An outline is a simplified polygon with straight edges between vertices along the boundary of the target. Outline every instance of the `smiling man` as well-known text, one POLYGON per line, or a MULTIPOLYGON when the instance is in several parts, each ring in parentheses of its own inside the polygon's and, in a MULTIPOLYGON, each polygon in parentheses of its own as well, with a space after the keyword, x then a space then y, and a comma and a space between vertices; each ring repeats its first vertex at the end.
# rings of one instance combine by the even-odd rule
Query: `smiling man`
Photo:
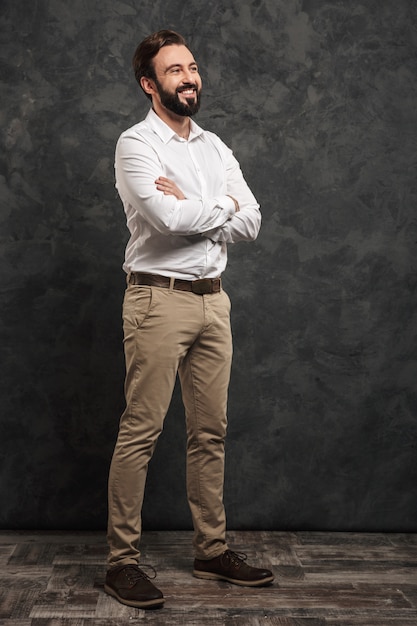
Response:
POLYGON ((146 119, 124 132, 117 143, 115 162, 116 186, 124 207, 130 236, 126 249, 124 267, 128 279, 123 306, 123 320, 126 373, 125 387, 126 407, 121 419, 109 475, 108 568, 104 590, 124 604, 140 608, 161 607, 164 601, 163 594, 140 567, 141 513, 148 467, 170 403, 177 375, 180 380, 186 420, 187 440, 187 494, 194 527, 193 543, 195 555, 193 575, 202 579, 227 581, 238 585, 259 586, 271 583, 274 577, 270 570, 249 566, 244 556, 229 549, 226 540, 226 519, 223 502, 224 446, 227 424, 227 399, 232 353, 229 298, 223 288, 221 277, 227 263, 227 245, 256 239, 261 223, 259 206, 244 179, 238 163, 229 148, 214 134, 199 127, 191 118, 199 110, 202 84, 197 64, 183 37, 172 31, 162 30, 148 37, 137 48, 132 61, 136 79, 152 105, 146 119))

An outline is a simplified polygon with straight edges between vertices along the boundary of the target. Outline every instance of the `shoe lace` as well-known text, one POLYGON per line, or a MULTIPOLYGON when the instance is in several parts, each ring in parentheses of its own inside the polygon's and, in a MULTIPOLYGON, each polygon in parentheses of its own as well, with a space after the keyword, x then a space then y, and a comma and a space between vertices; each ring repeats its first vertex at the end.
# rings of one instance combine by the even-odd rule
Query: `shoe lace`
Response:
POLYGON ((239 567, 244 564, 244 563, 247 559, 247 555, 245 553, 241 552, 236 552, 231 550, 227 550, 224 554, 230 561, 235 567, 239 567))
POLYGON ((156 570, 152 566, 147 564, 144 564, 140 567, 136 565, 132 565, 126 566, 125 570, 125 574, 128 580, 129 584, 134 585, 139 581, 143 579, 148 580, 155 579, 157 575, 156 570), (152 575, 146 574, 141 567, 150 570, 152 573, 152 575))

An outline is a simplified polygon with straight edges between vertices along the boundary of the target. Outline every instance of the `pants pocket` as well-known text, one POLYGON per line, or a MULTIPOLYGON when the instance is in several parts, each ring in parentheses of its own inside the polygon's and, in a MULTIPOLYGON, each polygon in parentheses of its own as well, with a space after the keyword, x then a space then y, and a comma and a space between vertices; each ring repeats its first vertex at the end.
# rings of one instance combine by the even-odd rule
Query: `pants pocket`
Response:
POLYGON ((147 317, 151 309, 152 303, 152 291, 150 287, 133 285, 128 287, 125 293, 123 307, 123 319, 124 327, 134 328, 139 329, 147 317))

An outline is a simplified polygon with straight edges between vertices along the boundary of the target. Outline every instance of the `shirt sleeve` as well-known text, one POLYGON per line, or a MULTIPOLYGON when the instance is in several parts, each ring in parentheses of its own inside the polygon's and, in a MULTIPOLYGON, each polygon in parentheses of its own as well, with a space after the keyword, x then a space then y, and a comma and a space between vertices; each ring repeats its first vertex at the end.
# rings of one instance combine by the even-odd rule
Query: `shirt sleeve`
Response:
POLYGON ((116 187, 123 201, 128 203, 149 223, 160 233, 170 235, 193 235, 224 226, 235 212, 235 206, 233 200, 226 195, 210 198, 177 200, 173 195, 165 195, 156 189, 155 181, 163 171, 163 166, 155 150, 139 136, 122 135, 117 143, 115 161, 116 187))
POLYGON ((251 241, 255 240, 259 232, 261 224, 261 217, 260 206, 248 186, 244 178, 239 164, 232 152, 224 143, 219 140, 224 160, 226 164, 227 186, 227 193, 234 197, 239 203, 239 211, 233 213, 229 220, 225 223, 203 233, 203 235, 218 243, 235 243, 239 241, 251 241))

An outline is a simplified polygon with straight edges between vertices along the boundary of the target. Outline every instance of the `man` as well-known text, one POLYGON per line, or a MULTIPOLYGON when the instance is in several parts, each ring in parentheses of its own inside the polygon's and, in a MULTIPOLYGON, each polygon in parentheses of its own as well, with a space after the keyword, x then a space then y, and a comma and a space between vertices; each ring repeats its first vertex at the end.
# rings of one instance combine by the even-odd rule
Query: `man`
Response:
POLYGON ((258 586, 273 582, 273 572, 248 566, 242 557, 228 549, 226 541, 226 523, 223 503, 224 445, 227 421, 226 410, 232 351, 230 323, 230 302, 222 287, 220 275, 226 267, 227 244, 257 238, 261 220, 259 206, 247 185, 232 153, 215 134, 203 130, 189 118, 199 110, 202 83, 196 62, 183 37, 172 31, 162 30, 148 37, 137 47, 133 60, 136 79, 153 105, 146 119, 123 133, 117 144, 115 161, 116 185, 125 210, 130 237, 126 250, 124 269, 128 276, 123 308, 124 343, 126 364, 126 408, 122 416, 109 476, 108 570, 104 590, 124 604, 141 608, 153 608, 163 605, 163 595, 139 567, 142 506, 147 470, 171 400, 177 373, 180 380, 186 417, 187 437, 187 494, 194 527, 194 575, 199 578, 228 581, 239 585, 258 586))

